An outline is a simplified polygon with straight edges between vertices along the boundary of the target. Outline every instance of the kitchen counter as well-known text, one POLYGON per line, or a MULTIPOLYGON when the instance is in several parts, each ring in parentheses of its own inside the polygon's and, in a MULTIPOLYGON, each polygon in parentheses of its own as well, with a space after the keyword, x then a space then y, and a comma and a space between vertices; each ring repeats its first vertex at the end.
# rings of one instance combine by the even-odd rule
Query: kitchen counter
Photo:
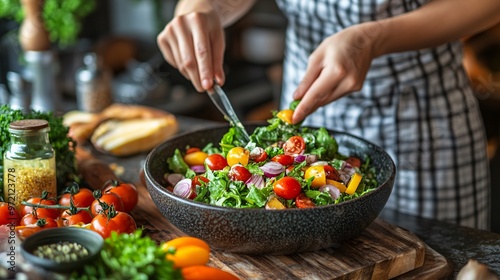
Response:
MULTIPOLYGON (((415 234, 430 247, 447 259, 453 268, 453 273, 450 279, 455 279, 460 269, 467 263, 469 259, 474 259, 488 266, 498 275, 500 275, 500 263, 499 259, 500 251, 500 234, 458 226, 453 224, 421 218, 396 212, 385 208, 379 218, 390 224, 403 228, 415 234)), ((124 171, 120 177, 124 180, 140 184, 139 175, 139 171, 147 154, 142 154, 136 156, 118 159, 114 157, 102 155, 96 155, 105 162, 117 164, 124 171)), ((183 133, 212 125, 221 124, 218 122, 209 121, 186 117, 178 116, 180 127, 179 133, 183 133)), ((142 186, 143 189, 141 199, 148 199, 147 207, 149 210, 142 209, 141 212, 135 212, 139 225, 142 222, 146 223, 145 227, 151 226, 147 216, 147 212, 158 212, 155 206, 151 201, 146 189, 142 186)), ((164 240, 182 232, 174 230, 170 227, 165 227, 162 229, 150 229, 155 238, 164 240)))

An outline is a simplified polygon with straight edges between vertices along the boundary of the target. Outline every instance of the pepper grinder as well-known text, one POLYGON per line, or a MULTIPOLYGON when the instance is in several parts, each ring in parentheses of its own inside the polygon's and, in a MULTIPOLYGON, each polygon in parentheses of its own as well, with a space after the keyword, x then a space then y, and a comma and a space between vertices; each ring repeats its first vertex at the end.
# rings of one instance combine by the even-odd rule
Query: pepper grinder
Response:
POLYGON ((77 106, 79 110, 94 113, 101 111, 113 102, 113 98, 112 94, 110 76, 109 72, 102 70, 98 65, 97 55, 94 53, 87 53, 83 59, 83 67, 78 70, 75 77, 76 81, 76 92, 77 106))

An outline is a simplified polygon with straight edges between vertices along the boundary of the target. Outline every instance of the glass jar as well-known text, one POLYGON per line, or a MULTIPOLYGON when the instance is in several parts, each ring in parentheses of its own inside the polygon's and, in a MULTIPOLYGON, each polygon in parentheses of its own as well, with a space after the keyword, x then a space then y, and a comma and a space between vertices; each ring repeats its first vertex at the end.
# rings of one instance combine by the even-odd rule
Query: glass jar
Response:
POLYGON ((31 119, 26 120, 13 121, 9 126, 9 130, 11 137, 10 143, 4 154, 3 162, 4 170, 4 197, 6 202, 17 207, 23 202, 32 197, 41 197, 43 190, 47 191, 50 197, 57 197, 56 169, 55 154, 49 140, 49 132, 50 128, 47 120, 31 119))

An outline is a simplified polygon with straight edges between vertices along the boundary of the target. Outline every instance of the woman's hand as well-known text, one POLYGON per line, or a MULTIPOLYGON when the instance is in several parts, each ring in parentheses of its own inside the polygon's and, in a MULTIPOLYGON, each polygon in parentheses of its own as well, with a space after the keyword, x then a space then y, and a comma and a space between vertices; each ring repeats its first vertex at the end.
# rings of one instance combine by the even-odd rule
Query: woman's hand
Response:
POLYGON ((209 7, 195 12, 190 12, 178 15, 169 22, 161 33, 157 36, 157 43, 166 61, 179 70, 182 75, 192 82, 197 91, 202 92, 212 88, 214 77, 219 84, 224 84, 223 59, 225 44, 223 27, 216 11, 209 7))
POLYGON ((339 32, 325 39, 309 57, 308 65, 303 80, 301 81, 293 95, 294 99, 301 99, 300 103, 294 111, 292 122, 296 124, 320 107, 329 103, 349 93, 360 90, 365 79, 368 70, 375 55, 375 38, 380 32, 378 23, 373 22, 372 23, 362 24, 350 27, 339 32))

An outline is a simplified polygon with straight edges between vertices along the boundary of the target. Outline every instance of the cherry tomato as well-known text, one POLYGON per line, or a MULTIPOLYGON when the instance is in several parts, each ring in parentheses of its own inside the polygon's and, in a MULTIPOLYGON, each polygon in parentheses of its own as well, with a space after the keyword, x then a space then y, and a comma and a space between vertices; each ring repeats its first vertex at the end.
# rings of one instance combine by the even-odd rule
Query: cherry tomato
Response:
POLYGON ((324 166, 318 165, 314 166, 309 166, 305 172, 304 177, 307 180, 312 177, 314 177, 314 178, 311 184, 311 187, 316 188, 318 188, 325 185, 326 183, 326 176, 324 166))
POLYGON ((225 158, 220 154, 215 154, 217 153, 209 155, 205 160, 205 163, 208 167, 209 169, 214 171, 217 170, 221 170, 225 168, 228 164, 225 158))
POLYGON ((110 192, 116 194, 122 200, 125 212, 130 213, 134 209, 138 202, 139 197, 137 188, 133 184, 115 181, 113 181, 109 184, 105 185, 103 192, 106 193, 110 192))
POLYGON ((110 237, 112 231, 119 233, 130 233, 134 232, 137 228, 136 223, 132 216, 127 213, 113 210, 108 215, 104 214, 100 214, 94 217, 90 223, 90 229, 100 234, 104 238, 110 237))
POLYGON ((263 148, 259 147, 255 147, 250 153, 250 160, 251 160, 257 163, 260 162, 262 162, 266 160, 268 156, 266 151, 263 148))
POLYGON ((279 111, 276 116, 281 120, 284 122, 288 124, 292 124, 292 118, 294 111, 290 109, 286 109, 279 111))
POLYGON ((242 147, 235 147, 231 149, 227 152, 226 159, 229 166, 232 166, 236 164, 240 164, 244 166, 248 164, 250 156, 250 152, 246 149, 242 147))
POLYGON ((89 207, 95 199, 91 190, 86 188, 75 188, 64 194, 58 199, 58 204, 64 206, 70 206, 70 201, 72 197, 73 201, 74 206, 79 207, 89 207))
POLYGON ((0 202, 0 225, 11 225, 18 226, 20 221, 20 216, 14 205, 9 205, 8 203, 4 202, 0 202))
POLYGON ((296 155, 300 154, 305 150, 306 146, 304 139, 300 136, 296 135, 291 137, 284 143, 283 148, 285 154, 296 155))
POLYGON ((246 182, 252 175, 249 170, 242 165, 241 164, 237 164, 232 166, 229 172, 229 176, 231 180, 236 181, 241 181, 246 182))
POLYGON ((208 154, 204 152, 200 151, 193 151, 191 152, 186 154, 183 159, 189 166, 199 165, 203 165, 205 160, 208 156, 208 154))
POLYGON ((63 222, 63 225, 66 226, 76 225, 81 223, 84 224, 88 224, 92 221, 93 217, 91 213, 85 210, 80 210, 73 214, 70 210, 66 210, 60 216, 63 222))
POLYGON ((193 177, 192 182, 192 187, 194 188, 196 186, 200 186, 203 184, 199 181, 205 182, 203 183, 208 183, 209 181, 210 180, 205 177, 201 175, 197 175, 193 177))
MULTIPOLYGON (((43 194, 42 197, 34 197, 27 200, 27 202, 32 204, 53 205, 57 205, 56 201, 52 199, 44 198, 43 194)), ((20 205, 19 210, 21 217, 33 212, 33 207, 25 205, 20 205)), ((50 209, 46 208, 48 216, 54 219, 56 219, 59 215, 60 214, 58 209, 50 209)), ((41 209, 41 206, 40 208, 37 209, 41 209)))
MULTIPOLYGON (((43 217, 38 217, 37 214, 29 213, 22 217, 20 223, 21 226, 37 226, 43 228, 54 228, 59 226, 56 220, 52 218, 48 217, 42 218, 43 217)), ((39 210, 41 209, 43 208, 39 208, 39 210)))
POLYGON ((100 203, 101 202, 105 203, 109 206, 113 205, 117 212, 118 211, 124 211, 124 207, 123 203, 121 199, 117 194, 109 192, 105 193, 102 193, 102 196, 98 199, 96 198, 92 203, 90 207, 92 215, 96 216, 101 213, 103 208, 102 207, 100 203))
POLYGON ((361 162, 360 158, 353 156, 350 157, 345 160, 352 166, 355 167, 359 168, 361 166, 361 162))
POLYGON ((316 206, 312 200, 312 199, 308 197, 303 193, 300 193, 295 199, 295 203, 297 208, 311 208, 316 206))
POLYGON ((190 147, 186 149, 186 154, 192 153, 194 152, 201 151, 201 149, 197 147, 190 147))
POLYGON ((338 181, 340 181, 340 179, 338 171, 330 165, 325 165, 324 168, 324 170, 326 178, 327 179, 338 181))
POLYGON ((290 155, 286 154, 281 154, 283 155, 278 155, 274 156, 271 160, 275 162, 277 162, 285 166, 288 166, 293 165, 294 161, 294 157, 290 155))
POLYGON ((285 199, 293 199, 299 195, 301 191, 301 186, 300 184, 295 178, 291 177, 285 176, 275 182, 273 186, 273 189, 276 194, 277 195, 285 199))

